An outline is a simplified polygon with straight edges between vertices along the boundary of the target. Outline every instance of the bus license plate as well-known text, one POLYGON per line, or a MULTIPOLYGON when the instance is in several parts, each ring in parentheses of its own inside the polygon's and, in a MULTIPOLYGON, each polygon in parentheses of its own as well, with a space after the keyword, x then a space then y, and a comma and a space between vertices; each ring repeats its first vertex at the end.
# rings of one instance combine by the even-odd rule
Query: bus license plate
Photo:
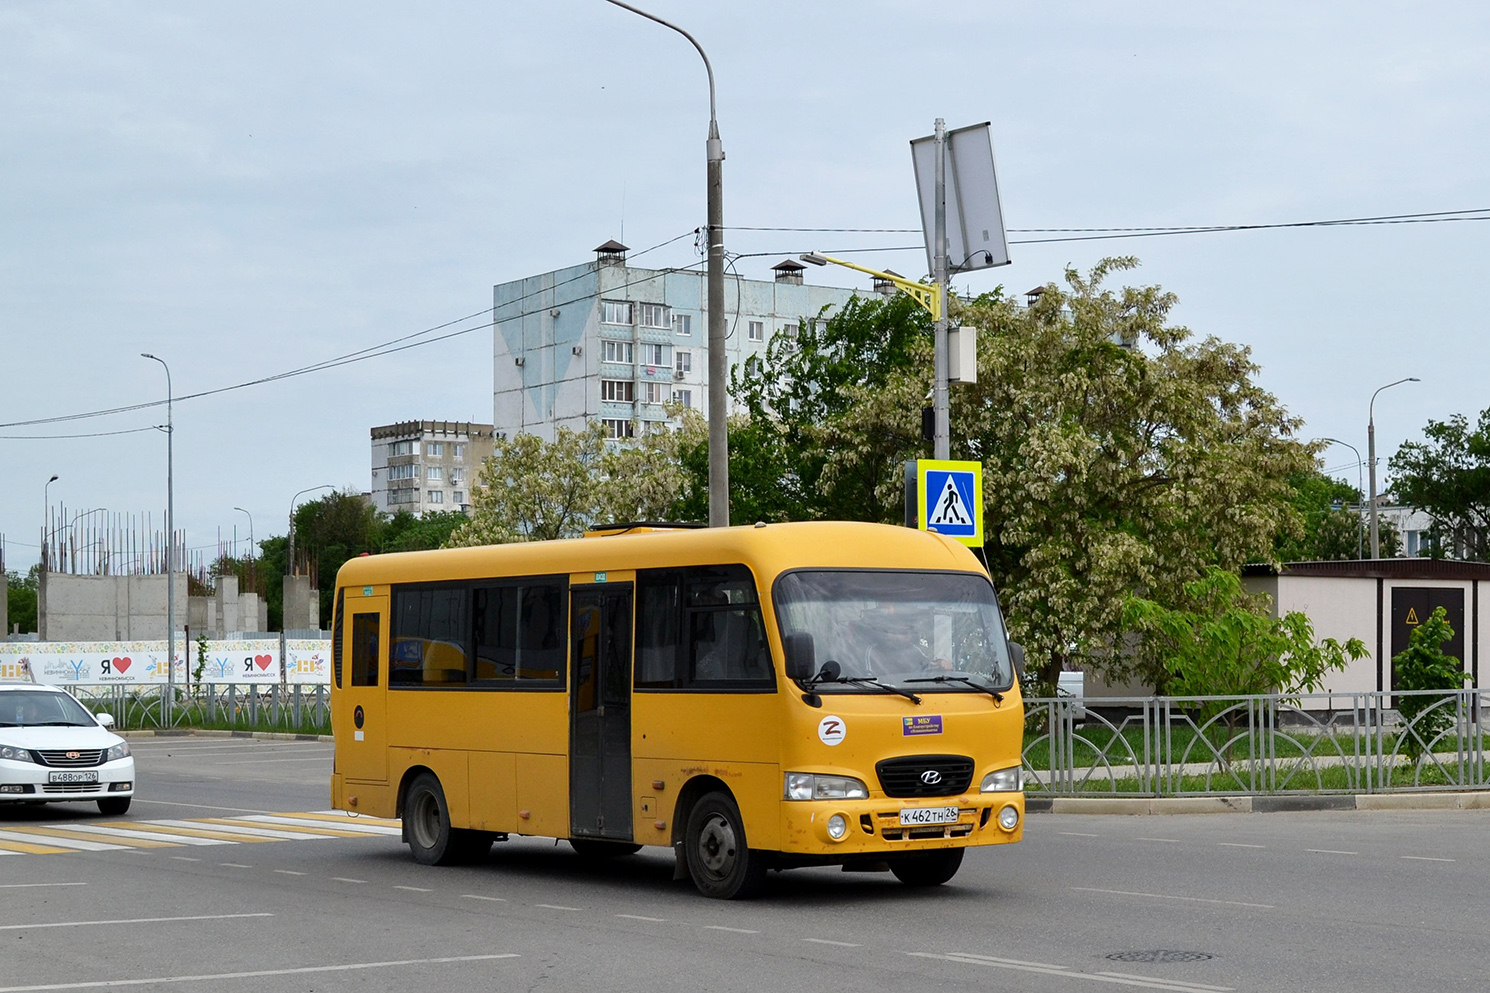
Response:
POLYGON ((54 771, 49 773, 49 783, 98 783, 98 771, 54 771))
POLYGON ((922 808, 901 808, 899 821, 901 826, 913 826, 932 825, 956 823, 959 819, 960 813, 958 806, 950 807, 922 808))

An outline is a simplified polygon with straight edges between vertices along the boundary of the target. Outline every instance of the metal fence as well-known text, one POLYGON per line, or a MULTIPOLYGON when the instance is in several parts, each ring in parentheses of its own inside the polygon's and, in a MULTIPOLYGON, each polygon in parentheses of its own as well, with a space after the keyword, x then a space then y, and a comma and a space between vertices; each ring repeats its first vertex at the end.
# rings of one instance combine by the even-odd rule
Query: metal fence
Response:
POLYGON ((1457 691, 1208 697, 1092 698, 1027 698, 1024 761, 1026 791, 1032 796, 1190 796, 1211 794, 1370 793, 1490 788, 1484 721, 1487 691, 1470 688, 1457 691), (1423 699, 1423 709, 1405 721, 1398 707, 1409 696, 1423 699))
POLYGON ((75 686, 68 689, 92 711, 110 713, 119 729, 164 729, 181 727, 271 730, 300 733, 329 733, 329 686, 315 684, 202 684, 187 690, 180 687, 98 686, 75 686))

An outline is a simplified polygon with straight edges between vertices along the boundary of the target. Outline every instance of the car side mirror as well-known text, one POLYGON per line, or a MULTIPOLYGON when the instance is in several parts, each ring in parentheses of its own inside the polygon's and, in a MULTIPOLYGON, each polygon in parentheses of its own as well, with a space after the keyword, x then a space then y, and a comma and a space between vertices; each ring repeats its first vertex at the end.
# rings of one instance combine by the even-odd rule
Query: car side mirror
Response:
POLYGON ((107 728, 114 727, 115 721, 111 714, 105 712, 101 712, 94 715, 100 726, 107 728))
POLYGON ((1022 644, 1015 642, 1009 642, 1009 647, 1011 660, 1016 671, 1018 678, 1022 681, 1025 675, 1026 652, 1022 644))
POLYGON ((815 673, 815 647, 812 635, 804 632, 794 632, 786 636, 784 644, 786 659, 786 671, 788 678, 798 682, 812 678, 815 673))

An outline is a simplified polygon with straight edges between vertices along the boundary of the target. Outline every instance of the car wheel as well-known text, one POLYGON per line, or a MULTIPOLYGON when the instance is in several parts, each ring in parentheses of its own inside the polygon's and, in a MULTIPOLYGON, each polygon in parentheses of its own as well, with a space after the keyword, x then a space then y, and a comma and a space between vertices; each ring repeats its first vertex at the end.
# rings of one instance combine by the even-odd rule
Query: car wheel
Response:
POLYGON ((642 846, 637 844, 595 839, 578 839, 570 838, 569 843, 579 857, 589 860, 600 860, 632 855, 641 850, 642 846))
POLYGON ((898 856, 890 860, 890 867, 893 874, 904 884, 917 887, 929 887, 943 884, 955 876, 963 860, 964 849, 954 848, 898 856))
POLYGON ((705 896, 718 899, 739 899, 752 897, 760 890, 768 867, 765 853, 749 849, 741 815, 734 800, 725 792, 712 792, 702 797, 694 806, 688 818, 685 839, 685 849, 688 869, 697 889, 705 896))
POLYGON ((483 832, 451 828, 448 805, 438 778, 433 773, 420 773, 409 786, 405 800, 403 818, 407 842, 416 861, 428 865, 453 865, 474 861, 489 853, 492 837, 483 832))
POLYGON ((101 814, 107 816, 119 816, 127 813, 131 805, 131 797, 111 797, 97 800, 97 804, 101 814))

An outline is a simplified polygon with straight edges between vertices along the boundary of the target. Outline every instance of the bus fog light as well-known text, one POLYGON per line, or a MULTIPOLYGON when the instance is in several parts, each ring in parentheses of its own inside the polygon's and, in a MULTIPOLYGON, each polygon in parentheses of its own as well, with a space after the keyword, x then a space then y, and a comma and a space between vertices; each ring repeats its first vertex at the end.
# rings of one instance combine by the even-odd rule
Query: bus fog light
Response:
POLYGON ((998 820, 1000 827, 1007 831, 1012 831, 1019 825, 1019 812, 1017 808, 1011 805, 1003 807, 999 812, 998 816, 998 820))
POLYGON ((826 830, 830 838, 835 841, 839 841, 843 839, 847 832, 847 823, 844 817, 839 814, 834 814, 829 819, 826 830))

